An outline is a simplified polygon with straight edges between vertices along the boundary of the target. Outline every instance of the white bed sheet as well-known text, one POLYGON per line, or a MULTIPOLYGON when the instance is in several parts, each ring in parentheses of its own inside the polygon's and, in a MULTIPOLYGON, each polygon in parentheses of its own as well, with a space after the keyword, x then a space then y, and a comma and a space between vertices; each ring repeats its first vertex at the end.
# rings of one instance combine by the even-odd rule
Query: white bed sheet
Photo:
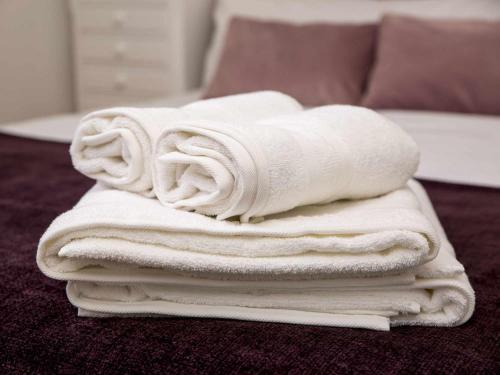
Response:
POLYGON ((421 160, 416 176, 420 178, 441 181, 496 187, 500 187, 500 116, 491 116, 421 111, 385 110, 387 111, 379 111, 398 124, 410 134, 418 144, 421 154, 421 160))
MULTIPOLYGON (((489 116, 435 112, 400 110, 385 110, 380 112, 399 124, 415 139, 421 151, 421 162, 415 177, 438 181, 495 187, 500 188, 500 116, 489 116)), ((0 124, 0 133, 4 133, 29 138, 67 143, 71 141, 72 137, 82 113, 72 113, 30 120, 16 123, 0 124)), ((197 100, 200 96, 200 91, 196 90, 177 97, 162 98, 146 103, 141 106, 179 106, 197 100)))

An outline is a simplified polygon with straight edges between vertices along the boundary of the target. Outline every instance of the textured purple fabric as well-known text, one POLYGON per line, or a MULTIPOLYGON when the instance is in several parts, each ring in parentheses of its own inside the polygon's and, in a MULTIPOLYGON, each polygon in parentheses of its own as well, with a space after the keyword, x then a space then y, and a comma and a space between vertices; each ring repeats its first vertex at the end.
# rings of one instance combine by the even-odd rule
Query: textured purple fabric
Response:
POLYGON ((498 370, 500 319, 498 319, 500 300, 499 286, 500 190, 430 182, 424 183, 460 260, 465 266, 477 295, 477 309, 471 320, 462 327, 449 328, 399 327, 390 332, 212 319, 157 318, 116 318, 106 319, 78 318, 75 310, 66 299, 63 282, 50 279, 41 274, 34 263, 38 239, 54 217, 71 207, 92 184, 90 180, 80 175, 72 169, 67 145, 0 135, 0 374, 109 373, 113 374, 136 373, 154 374, 177 373, 181 374, 200 373, 276 373, 309 374, 324 373, 391 374, 460 373, 491 374, 498 370))
POLYGON ((379 30, 375 67, 371 77, 366 95, 362 102, 363 106, 378 108, 409 109, 475 113, 484 114, 500 114, 500 22, 486 21, 455 21, 425 20, 399 16, 385 16, 382 21, 379 30))
POLYGON ((215 97, 238 93, 269 89, 283 92, 292 96, 305 105, 314 106, 328 104, 359 104, 373 60, 377 27, 373 25, 316 24, 298 25, 279 22, 261 21, 239 18, 235 18, 231 20, 224 47, 215 75, 208 87, 205 97, 215 97))

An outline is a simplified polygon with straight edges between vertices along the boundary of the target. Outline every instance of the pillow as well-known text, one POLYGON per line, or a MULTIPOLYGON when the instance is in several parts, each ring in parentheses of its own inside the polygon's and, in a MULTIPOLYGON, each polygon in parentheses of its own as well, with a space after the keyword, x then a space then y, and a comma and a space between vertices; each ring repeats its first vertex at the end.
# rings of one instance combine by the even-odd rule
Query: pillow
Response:
POLYGON ((350 104, 359 103, 372 62, 375 48, 376 25, 345 25, 323 24, 296 25, 277 22, 267 22, 238 18, 234 18, 231 22, 224 49, 215 75, 207 90, 205 97, 214 97, 259 90, 274 90, 281 91, 294 97, 303 104, 312 106, 335 103, 350 104))
POLYGON ((417 0, 378 1, 370 0, 231 0, 217 0, 214 15, 215 30, 212 35, 210 46, 205 58, 203 77, 204 85, 208 84, 216 70, 230 21, 232 17, 249 18, 264 21, 276 21, 300 24, 311 23, 326 23, 371 24, 378 23, 383 15, 388 12, 428 18, 491 19, 500 20, 500 1, 496 0, 417 0))
POLYGON ((425 20, 396 16, 389 16, 384 18, 380 26, 376 62, 367 93, 362 104, 369 107, 428 110, 488 114, 500 114, 500 22, 474 21, 447 21, 425 20))

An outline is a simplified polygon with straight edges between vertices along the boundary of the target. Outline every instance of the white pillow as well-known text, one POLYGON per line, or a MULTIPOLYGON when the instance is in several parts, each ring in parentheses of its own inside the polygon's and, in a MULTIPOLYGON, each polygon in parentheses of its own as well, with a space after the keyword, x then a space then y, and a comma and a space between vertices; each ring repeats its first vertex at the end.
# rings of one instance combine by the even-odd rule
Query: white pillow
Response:
POLYGON ((326 22, 345 23, 376 23, 384 13, 394 13, 417 16, 427 18, 462 19, 466 18, 479 19, 500 19, 500 0, 389 0, 385 1, 365 0, 219 0, 214 13, 215 28, 209 49, 205 58, 203 77, 204 85, 208 84, 216 69, 223 46, 228 25, 231 17, 236 16, 264 20, 272 20, 296 23, 326 22))

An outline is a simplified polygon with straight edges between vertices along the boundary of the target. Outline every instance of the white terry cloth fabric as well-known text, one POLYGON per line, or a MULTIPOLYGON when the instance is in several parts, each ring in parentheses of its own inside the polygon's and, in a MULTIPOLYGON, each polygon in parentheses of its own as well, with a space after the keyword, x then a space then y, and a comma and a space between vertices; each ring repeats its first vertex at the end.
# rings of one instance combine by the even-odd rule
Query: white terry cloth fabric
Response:
POLYGON ((195 123, 197 119, 207 119, 218 122, 240 122, 254 121, 271 116, 291 113, 302 110, 300 104, 289 96, 277 92, 265 91, 204 100, 192 103, 180 108, 136 108, 126 107, 101 110, 89 114, 82 119, 70 148, 73 163, 76 169, 89 177, 105 183, 116 188, 153 197, 151 169, 151 159, 154 144, 161 130, 176 121, 189 120, 195 123))
POLYGON ((421 157, 416 176, 420 178, 446 182, 477 185, 500 188, 500 124, 500 116, 492 116, 471 114, 400 110, 382 110, 382 114, 395 122, 411 135, 418 145, 421 157))
POLYGON ((163 130, 158 139, 155 151, 153 174, 155 193, 162 203, 169 206, 225 219, 238 215, 243 223, 251 218, 282 212, 304 205, 329 202, 344 198, 355 199, 377 196, 402 187, 414 173, 418 165, 419 154, 415 142, 395 124, 373 111, 366 108, 342 105, 333 105, 262 120, 254 124, 226 124, 208 121, 195 123, 183 122, 163 130))
MULTIPOLYGON (((288 212, 269 216, 267 220, 253 224, 218 220, 197 213, 182 211, 162 206, 159 201, 148 199, 132 193, 97 186, 89 191, 74 208, 55 219, 40 241, 38 260, 43 271, 54 277, 64 277, 79 268, 78 276, 87 271, 83 268, 97 260, 107 264, 124 263, 143 267, 167 269, 177 272, 203 274, 208 277, 228 278, 232 275, 247 279, 304 278, 364 275, 398 271, 434 259, 440 246, 440 240, 431 222, 422 211, 418 198, 410 186, 377 198, 354 201, 339 201, 325 205, 299 207, 288 212)), ((108 275, 109 270, 101 268, 100 273, 108 275)))
POLYGON ((301 207, 258 224, 243 224, 217 220, 202 215, 160 207, 159 202, 121 191, 96 188, 89 192, 76 207, 55 220, 40 241, 37 256, 38 267, 48 276, 69 281, 67 291, 70 301, 80 309, 83 316, 134 315, 174 315, 367 328, 386 330, 392 325, 424 325, 451 326, 463 323, 471 316, 474 306, 474 295, 463 269, 457 260, 425 193, 418 183, 411 180, 408 187, 382 197, 356 202, 338 202, 323 206, 301 207), (425 241, 434 249, 418 260, 409 261, 425 241), (367 252, 363 249, 378 232, 378 243, 367 252), (405 243, 392 242, 398 227, 400 232, 396 237, 413 248, 404 248, 405 243), (418 266, 411 266, 436 256, 436 246, 440 252, 431 262, 418 266), (250 248, 240 250, 234 245, 247 243, 250 248), (383 250, 378 247, 384 243, 390 247, 383 250), (262 253, 249 253, 262 248, 262 253))

